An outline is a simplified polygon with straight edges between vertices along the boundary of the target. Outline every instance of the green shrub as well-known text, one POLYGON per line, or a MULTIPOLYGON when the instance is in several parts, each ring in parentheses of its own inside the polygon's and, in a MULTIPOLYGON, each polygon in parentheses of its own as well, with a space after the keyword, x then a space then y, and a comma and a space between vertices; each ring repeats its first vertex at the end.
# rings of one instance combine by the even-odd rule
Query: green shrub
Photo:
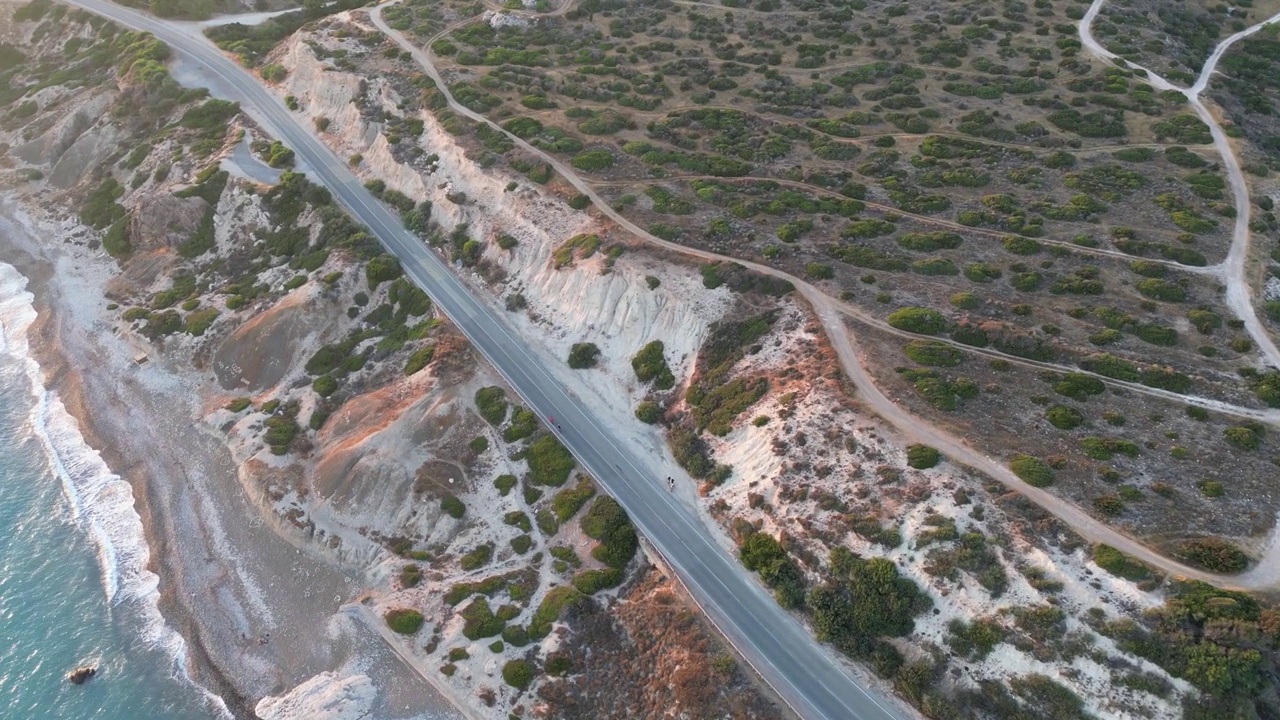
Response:
POLYGON ((1010 460, 1009 467, 1020 479, 1034 487, 1046 487, 1052 484, 1055 476, 1053 469, 1041 459, 1030 455, 1018 454, 1010 460))
POLYGON ((1182 541, 1177 547, 1174 554, 1182 560, 1191 564, 1214 572, 1227 573, 1240 573, 1250 566, 1250 558, 1236 546, 1223 539, 1210 537, 1182 541))
POLYGON ((663 412, 661 407, 657 402, 651 401, 643 401, 635 408, 635 415, 638 420, 647 424, 655 424, 662 418, 663 412))
POLYGON ((557 520, 561 523, 568 522, 595 494, 595 489, 589 478, 582 476, 574 487, 560 490, 553 497, 552 504, 557 520))
POLYGON ((535 675, 535 666, 525 659, 516 659, 507 662, 503 667, 502 674, 504 681, 511 686, 522 690, 528 687, 535 675))
POLYGON ((981 303, 980 297, 968 292, 961 292, 953 294, 950 298, 950 302, 952 306, 962 310, 972 310, 977 308, 981 303))
POLYGON ((642 382, 654 381, 654 386, 659 389, 664 390, 674 387, 675 379, 665 360, 663 342, 658 339, 647 344, 633 356, 631 363, 638 379, 642 382))
POLYGON ((338 388, 338 381, 330 375, 323 375, 313 380, 312 387, 315 392, 322 397, 330 397, 338 388))
POLYGON ((441 507, 444 512, 455 519, 461 519, 465 513, 466 507, 462 500, 451 494, 441 498, 441 507))
POLYGON ((1046 412, 1046 417, 1051 424, 1058 429, 1069 430, 1073 429, 1084 423, 1084 417, 1080 412, 1068 406, 1059 405, 1055 405, 1046 412))
POLYGON ((529 466, 531 482, 537 485, 560 487, 565 483, 574 466, 573 455, 551 434, 544 434, 528 446, 525 458, 529 466))
POLYGON ((239 397, 230 401, 225 407, 228 410, 234 413, 238 413, 248 408, 252 403, 251 399, 246 397, 239 397))
POLYGON ((597 172, 611 167, 614 163, 614 157, 609 151, 601 149, 582 151, 573 157, 571 163, 574 168, 586 172, 597 172))
POLYGON ((532 547, 533 541, 530 535, 524 534, 511 539, 510 544, 514 551, 518 554, 524 554, 532 547))
POLYGON ((527 533, 531 531, 532 525, 527 514, 522 511, 517 510, 507 513, 504 517, 504 523, 518 528, 527 533))
POLYGON ((538 422, 537 415, 529 409, 517 406, 511 415, 511 422, 503 432, 503 438, 506 443, 515 442, 531 436, 538 428, 538 422))
POLYGON ((595 367, 598 361, 600 350, 594 343, 575 343, 571 348, 568 357, 568 364, 571 369, 586 369, 595 367))
POLYGON ((939 463, 941 456, 938 450, 927 445, 919 444, 914 444, 907 447, 907 464, 911 467, 917 469, 926 469, 934 467, 939 463))
POLYGON ((497 477, 494 482, 495 487, 499 490, 501 496, 505 497, 518 483, 517 479, 514 475, 508 474, 504 474, 497 477))
POLYGON ((739 549, 739 554, 743 564, 750 571, 759 573, 764 584, 774 590, 776 599, 783 607, 792 608, 800 606, 804 601, 806 585, 805 577, 792 557, 774 537, 765 533, 753 532, 742 539, 739 549))
POLYGON ((371 259, 366 266, 366 276, 369 289, 374 291, 382 282, 393 280, 401 276, 403 272, 398 259, 388 254, 384 253, 371 259))
POLYGON ((404 369, 404 375, 410 376, 418 372, 431 363, 434 358, 435 345, 427 345, 414 352, 407 360, 404 369))
POLYGON ((985 658, 1004 638, 1005 632, 1003 627, 992 619, 981 619, 969 623, 957 618, 949 622, 947 644, 957 655, 967 660, 979 661, 985 658))
POLYGON ((502 641, 508 645, 514 647, 523 647, 529 644, 530 639, 524 627, 516 625, 507 625, 501 633, 502 641))
POLYGON ((612 567, 603 569, 578 571, 575 575, 572 582, 574 588, 585 595, 591 595, 601 590, 617 587, 623 579, 622 570, 612 567))
POLYGON ((1171 302, 1183 302, 1187 297, 1186 289, 1181 285, 1172 281, 1156 278, 1147 278, 1140 281, 1136 284, 1137 290, 1143 295, 1156 300, 1171 302))
MULTIPOLYGON (((485 597, 481 596, 477 598, 459 613, 465 621, 463 632, 464 637, 473 641, 500 635, 505 627, 505 622, 494 615, 485 597)), ((459 659, 451 657, 451 660, 459 659)))
POLYGON ((921 365, 939 367, 953 367, 960 364, 963 359, 961 352, 952 346, 939 341, 927 340, 914 340, 908 342, 904 347, 903 352, 908 358, 921 365))
POLYGON ((1255 450, 1261 445, 1261 433, 1252 427, 1244 426, 1233 426, 1224 429, 1224 437, 1228 444, 1240 449, 1247 450, 1255 450))
POLYGON ((1086 400, 1090 396, 1102 394, 1105 390, 1105 383, 1093 376, 1081 373, 1067 373, 1061 380, 1054 384, 1055 392, 1078 401, 1086 400))
POLYGON ((630 562, 638 548, 638 539, 626 513, 617 502, 608 496, 601 496, 596 498, 580 522, 583 533, 601 543, 591 552, 594 558, 612 567, 621 568, 630 562))
POLYGON ((493 544, 484 544, 474 549, 460 558, 460 564, 461 568, 466 571, 472 571, 484 566, 491 560, 493 551, 493 544))
POLYGON ((467 444, 472 453, 477 456, 482 454, 489 448, 489 441, 487 437, 483 435, 478 435, 467 444))
POLYGON ((415 610, 398 608, 387 611, 384 615, 384 620, 390 629, 399 634, 412 635, 420 629, 424 622, 422 614, 415 610))
POLYGON ((1025 256, 1037 254, 1041 249, 1041 244, 1033 239, 1020 236, 1006 236, 1002 241, 1004 249, 1013 254, 1025 256))
MULTIPOLYGON (((559 620, 565 609, 583 602, 587 601, 587 597, 571 586, 561 586, 552 589, 546 594, 531 620, 527 631, 530 638, 536 640, 540 640, 549 634, 554 623, 559 620)), ((514 645, 514 643, 504 635, 504 640, 514 645)))
POLYGON ((1081 445, 1086 456, 1098 460, 1110 460, 1115 454, 1121 454, 1130 457, 1137 457, 1140 453, 1140 448, 1135 442, 1116 438, 1094 437, 1086 437, 1081 440, 1081 445))
POLYGON ((219 311, 215 308, 204 308, 192 312, 187 315, 184 321, 183 329, 187 334, 198 337, 203 335, 213 323, 219 315, 219 311))
POLYGON ((1102 569, 1116 576, 1133 581, 1142 581, 1150 578, 1150 573, 1146 566, 1109 545, 1100 544, 1093 547, 1093 561, 1102 569))
POLYGON ((501 424, 506 418, 508 407, 504 389, 498 386, 489 386, 478 389, 474 397, 475 404, 482 418, 491 425, 496 426, 501 424))
POLYGON ((890 314, 887 319, 889 324, 897 329, 920 334, 935 335, 947 329, 947 322, 944 316, 935 310, 918 307, 905 307, 890 314))

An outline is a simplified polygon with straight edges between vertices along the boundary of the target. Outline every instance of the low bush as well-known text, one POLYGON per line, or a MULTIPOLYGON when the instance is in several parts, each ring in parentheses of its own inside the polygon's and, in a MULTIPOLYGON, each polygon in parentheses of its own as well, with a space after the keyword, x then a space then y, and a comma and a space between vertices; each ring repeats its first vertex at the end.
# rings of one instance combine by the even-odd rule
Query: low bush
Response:
POLYGON ((1210 537, 1182 541, 1176 548, 1175 556, 1191 564, 1214 572, 1227 573, 1240 573, 1250 566, 1250 558, 1236 546, 1223 539, 1210 537))
POLYGON ((535 675, 535 666, 527 660, 521 659, 516 659, 507 662, 503 667, 502 674, 504 681, 511 686, 522 690, 528 687, 535 675))
MULTIPOLYGON (((534 613, 527 631, 529 639, 540 640, 550 634, 553 624, 559 620, 565 609, 587 601, 587 597, 571 586, 561 586, 552 589, 545 595, 542 602, 534 613)), ((504 635, 504 641, 516 645, 504 635)))
POLYGON ((893 327, 900 330, 927 335, 935 335, 944 331, 947 327, 946 318, 936 310, 918 307, 905 307, 890 314, 887 319, 888 323, 893 327))
POLYGON ((575 343, 571 348, 568 357, 568 364, 571 369, 586 369, 596 367, 599 358, 600 352, 599 348, 593 343, 575 343))
POLYGON ((1055 476, 1054 470, 1042 460, 1033 456, 1022 454, 1017 454, 1010 460, 1009 467, 1020 479, 1034 487, 1047 487, 1053 483, 1055 476))
POLYGON ((664 343, 660 340, 654 340, 643 347, 633 356, 631 363, 638 379, 642 382, 653 382, 656 388, 662 390, 670 389, 675 383, 675 379, 665 359, 664 352, 664 343))
POLYGON ((927 366, 942 367, 953 367, 960 364, 963 359, 962 353, 954 347, 944 342, 929 340, 914 340, 909 342, 904 346, 903 351, 906 356, 918 364, 927 366))
POLYGON ((474 549, 460 558, 460 564, 461 568, 466 571, 472 571, 484 566, 491 560, 494 548, 492 544, 484 544, 474 549))
POLYGON ((585 595, 591 595, 602 590, 616 587, 622 582, 623 574, 619 568, 611 568, 586 570, 580 571, 574 575, 572 582, 574 588, 585 595))
POLYGON ((1080 412, 1071 407, 1060 405, 1055 405, 1046 411, 1046 417, 1053 426, 1059 429, 1068 430, 1073 429, 1084 423, 1084 417, 1080 412))
POLYGON ((739 554, 743 564, 748 570, 758 573, 765 585, 774 590, 775 597, 783 607, 792 608, 800 606, 804 602, 806 583, 804 575, 792 557, 775 538, 765 533, 753 532, 742 539, 739 549, 739 554))
POLYGON ((455 496, 450 494, 441 499, 441 507, 444 512, 455 519, 460 519, 465 513, 466 510, 464 502, 455 496))
POLYGON ((559 487, 565 483, 574 466, 573 456, 553 435, 544 434, 529 445, 525 452, 525 456, 530 472, 530 480, 536 485, 559 487))
POLYGON ((663 412, 661 407, 657 402, 651 401, 643 401, 635 408, 635 415, 638 420, 647 424, 656 424, 662 417, 663 412))
POLYGON ((581 476, 575 487, 560 490, 553 496, 552 507, 559 522, 564 523, 571 519, 595 494, 595 488, 590 479, 585 476, 581 476))
POLYGON ((1133 559, 1111 546, 1100 543, 1093 548, 1093 561, 1104 570, 1112 574, 1135 582, 1149 579, 1151 574, 1145 565, 1133 559))
POLYGON ((941 461, 941 455, 939 451, 931 446, 920 444, 914 444, 907 447, 907 464, 914 469, 928 469, 936 466, 941 461))
POLYGON ((415 610, 398 608, 387 611, 384 615, 384 620, 389 628, 398 634, 411 635, 417 632, 423 626, 424 618, 421 613, 415 610))
POLYGON ((505 420, 508 409, 508 405, 504 389, 498 386, 489 386, 478 389, 473 398, 478 411, 483 419, 491 425, 498 426, 505 420))
POLYGON ((608 496, 601 496, 596 498, 592 505, 579 523, 584 534, 600 542, 591 552, 594 558, 612 567, 619 568, 626 566, 634 556, 638 548, 638 539, 634 529, 626 513, 614 499, 608 496))

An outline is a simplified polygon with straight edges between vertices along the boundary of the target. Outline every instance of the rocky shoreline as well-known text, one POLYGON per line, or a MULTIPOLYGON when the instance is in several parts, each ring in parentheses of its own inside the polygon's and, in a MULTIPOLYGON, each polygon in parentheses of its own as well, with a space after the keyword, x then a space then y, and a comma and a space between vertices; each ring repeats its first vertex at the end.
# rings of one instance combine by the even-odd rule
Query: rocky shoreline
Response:
POLYGON ((134 365, 135 347, 114 333, 103 317, 105 283, 112 272, 95 253, 49 223, 31 220, 38 213, 28 201, 10 197, 0 200, 0 216, 26 230, 27 237, 0 237, 0 255, 27 277, 39 317, 29 332, 33 356, 42 367, 47 388, 56 393, 79 423, 86 442, 98 450, 111 468, 130 483, 150 545, 152 570, 160 577, 159 608, 166 621, 186 642, 187 668, 192 680, 221 697, 235 718, 257 718, 255 706, 262 698, 286 694, 315 676, 350 667, 378 677, 383 703, 398 710, 413 706, 433 717, 450 717, 453 709, 379 643, 368 643, 370 632, 341 612, 339 606, 356 598, 367 584, 360 569, 344 568, 318 548, 302 548, 299 539, 280 536, 243 491, 231 451, 215 430, 201 427, 205 401, 219 394, 212 381, 167 365, 164 355, 153 353, 145 366, 134 365), (317 630, 329 637, 317 643, 317 630))

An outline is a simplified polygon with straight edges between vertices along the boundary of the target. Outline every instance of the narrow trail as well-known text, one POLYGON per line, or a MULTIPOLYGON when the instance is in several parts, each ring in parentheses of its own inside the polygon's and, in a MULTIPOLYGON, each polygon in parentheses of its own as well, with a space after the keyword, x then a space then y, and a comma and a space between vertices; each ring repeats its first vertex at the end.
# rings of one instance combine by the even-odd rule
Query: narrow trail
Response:
MULTIPOLYGON (((598 211, 622 229, 652 245, 683 255, 710 261, 733 262, 765 275, 789 281, 812 307, 837 354, 842 369, 858 389, 861 401, 905 436, 930 444, 945 454, 952 462, 978 470, 1025 496, 1059 519, 1090 543, 1105 543, 1171 576, 1195 579, 1226 588, 1261 589, 1273 586, 1280 577, 1280 548, 1276 548, 1275 533, 1269 541, 1266 557, 1253 570, 1238 576, 1225 576, 1192 568, 1165 556, 1135 538, 1088 515, 1076 505, 1046 491, 1026 484, 1003 464, 967 445, 963 440, 906 412, 882 393, 860 361, 853 341, 839 314, 856 310, 850 306, 840 307, 812 284, 771 267, 669 242, 651 234, 610 207, 588 182, 562 161, 504 130, 499 124, 457 102, 429 55, 431 43, 453 29, 453 25, 427 40, 421 49, 381 19, 382 10, 401 1, 392 0, 369 9, 369 16, 374 25, 410 55, 436 84, 451 111, 500 132, 517 146, 547 163, 579 192, 590 199, 598 211)), ((855 311, 879 328, 884 322, 855 311)))
MULTIPOLYGON (((1280 368, 1280 351, 1258 317, 1252 302, 1252 291, 1247 281, 1245 264, 1248 257, 1251 237, 1249 227, 1251 207, 1248 187, 1237 157, 1221 124, 1203 102, 1202 95, 1216 70, 1217 64, 1234 43, 1256 32, 1267 25, 1280 22, 1280 13, 1232 35, 1220 42, 1205 63, 1195 84, 1188 88, 1176 85, 1146 67, 1122 58, 1103 47, 1092 34, 1092 25, 1107 0, 1094 0, 1079 25, 1079 38, 1088 51, 1104 61, 1144 72, 1154 88, 1161 90, 1173 90, 1183 94, 1198 116, 1208 127, 1232 188, 1236 211, 1231 248, 1222 266, 1224 281, 1227 287, 1226 302, 1245 325, 1247 331, 1261 352, 1266 363, 1274 368, 1280 368)), ((1280 569, 1275 578, 1280 581, 1280 569)))

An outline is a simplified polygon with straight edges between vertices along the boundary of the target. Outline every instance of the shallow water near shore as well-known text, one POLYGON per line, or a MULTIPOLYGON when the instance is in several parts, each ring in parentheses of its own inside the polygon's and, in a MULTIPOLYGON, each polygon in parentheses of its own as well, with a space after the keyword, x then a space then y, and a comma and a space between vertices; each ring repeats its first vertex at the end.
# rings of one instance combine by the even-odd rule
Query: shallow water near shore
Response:
POLYGON ((7 265, 0 265, 0 526, 6 530, 0 537, 0 717, 188 720, 222 716, 221 703, 184 678, 182 640, 161 621, 154 607, 155 576, 144 569, 148 553, 128 485, 110 472, 91 448, 87 447, 61 403, 37 386, 38 370, 26 353, 25 328, 33 313, 23 279, 7 265), (67 683, 64 675, 82 664, 97 666, 98 674, 81 687, 67 683))

